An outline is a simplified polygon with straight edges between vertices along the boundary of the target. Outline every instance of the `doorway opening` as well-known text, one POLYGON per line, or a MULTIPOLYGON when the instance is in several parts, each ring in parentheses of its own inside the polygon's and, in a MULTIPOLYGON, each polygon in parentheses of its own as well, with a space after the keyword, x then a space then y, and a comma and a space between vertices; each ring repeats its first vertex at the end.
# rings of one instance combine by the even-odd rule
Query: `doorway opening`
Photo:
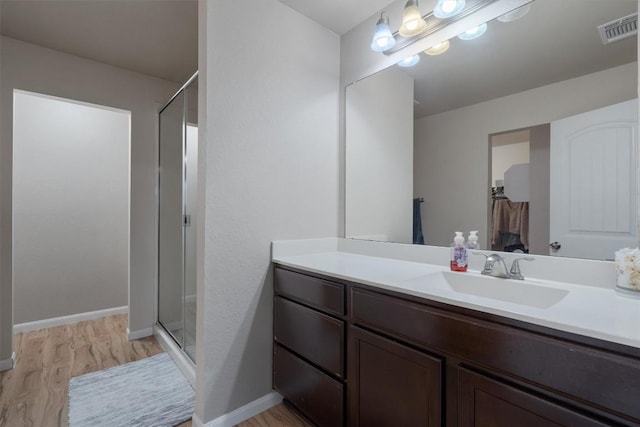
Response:
POLYGON ((488 247, 495 251, 515 252, 541 254, 548 253, 549 219, 549 170, 550 124, 541 125, 489 135, 491 188, 489 204, 488 247))
POLYGON ((26 91, 14 90, 13 143, 13 257, 14 333, 54 326, 108 315, 128 313, 130 218, 130 170, 131 112, 124 110, 26 91))

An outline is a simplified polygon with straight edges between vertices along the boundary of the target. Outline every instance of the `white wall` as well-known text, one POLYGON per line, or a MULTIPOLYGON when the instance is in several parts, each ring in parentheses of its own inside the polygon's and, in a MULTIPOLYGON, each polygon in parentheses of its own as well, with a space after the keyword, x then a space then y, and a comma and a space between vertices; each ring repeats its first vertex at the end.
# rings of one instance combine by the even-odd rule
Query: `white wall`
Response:
POLYGON ((531 178, 529 192, 530 199, 529 212, 529 251, 533 254, 547 254, 549 249, 550 207, 550 124, 545 124, 534 127, 529 130, 530 140, 530 166, 529 171, 531 178))
POLYGON ((491 163, 492 167, 492 186, 496 186, 496 180, 504 180, 504 174, 512 165, 516 164, 529 163, 529 142, 522 142, 513 144, 493 146, 492 151, 491 163))
POLYGON ((7 38, 1 38, 0 101, 1 105, 0 130, 0 204, 1 208, 0 245, 0 360, 7 359, 11 355, 12 299, 12 223, 11 219, 12 205, 11 197, 12 179, 12 92, 14 88, 93 103, 131 111, 131 208, 130 279, 129 302, 130 307, 129 328, 134 331, 150 328, 154 321, 156 261, 157 257, 157 203, 156 199, 157 137, 157 110, 178 88, 180 84, 166 81, 7 38))
POLYGON ((423 208, 423 233, 435 245, 448 245, 454 230, 479 230, 480 239, 485 239, 487 235, 489 181, 489 135, 515 129, 519 129, 550 122, 554 120, 634 98, 637 92, 637 63, 631 63, 600 72, 439 114, 415 120, 414 192, 425 197, 423 208), (456 164, 456 173, 451 173, 456 164))
POLYGON ((414 87, 412 77, 394 67, 346 87, 346 119, 349 124, 347 132, 345 183, 346 187, 345 236, 402 243, 412 243, 413 153, 413 103, 414 87))
POLYGON ((200 48, 199 169, 200 201, 206 193, 206 200, 198 219, 205 228, 199 233, 204 263, 199 265, 197 350, 196 367, 196 417, 205 423, 271 392, 272 370, 272 270, 270 266, 270 244, 271 240, 337 236, 339 58, 339 36, 274 0, 253 0, 244 2, 241 9, 234 0, 200 0, 200 48))
POLYGON ((14 261, 14 320, 16 324, 127 305, 129 242, 129 160, 130 112, 110 109, 17 91, 14 98, 13 177, 14 261))

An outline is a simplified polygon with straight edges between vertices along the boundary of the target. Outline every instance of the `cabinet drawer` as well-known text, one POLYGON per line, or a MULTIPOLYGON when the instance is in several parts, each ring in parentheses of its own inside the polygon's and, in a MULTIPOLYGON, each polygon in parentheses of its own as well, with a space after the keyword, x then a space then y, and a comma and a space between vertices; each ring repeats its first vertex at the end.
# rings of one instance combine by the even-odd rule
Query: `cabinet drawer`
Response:
POLYGON ((344 286, 340 284, 327 281, 286 270, 277 267, 275 270, 275 292, 332 314, 343 315, 345 311, 344 292, 344 286))
POLYGON ((326 426, 335 427, 344 425, 344 385, 330 377, 276 344, 274 348, 274 372, 273 376, 274 388, 278 391, 302 413, 319 426, 326 426))
POLYGON ((276 341, 315 364, 340 378, 344 377, 344 362, 343 358, 344 336, 344 322, 304 306, 280 297, 275 297, 274 337, 276 341))

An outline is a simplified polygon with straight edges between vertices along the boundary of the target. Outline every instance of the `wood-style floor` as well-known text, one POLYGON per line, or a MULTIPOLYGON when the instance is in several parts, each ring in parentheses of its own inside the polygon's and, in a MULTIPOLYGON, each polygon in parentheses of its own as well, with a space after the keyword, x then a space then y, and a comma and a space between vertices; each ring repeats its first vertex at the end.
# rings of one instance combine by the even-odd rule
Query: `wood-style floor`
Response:
POLYGON ((237 425, 236 427, 269 427, 273 426, 282 427, 311 427, 311 424, 307 423, 304 419, 283 404, 280 404, 252 418, 237 425))
MULTIPOLYGON (((155 339, 150 337, 128 342, 126 335, 127 319, 126 314, 18 334, 14 335, 14 350, 16 354, 16 364, 14 369, 0 373, 0 427, 58 427, 67 425, 68 409, 67 401, 68 381, 72 377, 149 357, 163 351, 155 339)), ((296 427, 309 426, 302 418, 281 404, 240 424, 239 427, 263 427, 267 426, 296 427)), ((191 427, 191 421, 187 421, 179 427, 191 427)))

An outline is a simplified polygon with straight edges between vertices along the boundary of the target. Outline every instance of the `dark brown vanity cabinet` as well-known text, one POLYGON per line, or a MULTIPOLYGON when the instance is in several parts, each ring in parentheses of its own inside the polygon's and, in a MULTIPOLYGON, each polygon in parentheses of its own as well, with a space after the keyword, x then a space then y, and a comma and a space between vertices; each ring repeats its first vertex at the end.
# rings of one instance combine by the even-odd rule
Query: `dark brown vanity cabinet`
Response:
POLYGON ((350 322, 407 345, 440 357, 445 368, 442 397, 444 426, 504 426, 535 427, 545 425, 583 426, 600 425, 640 425, 640 351, 611 344, 613 351, 598 347, 607 343, 524 323, 407 296, 400 297, 354 286, 350 288, 350 322), (619 354, 626 349, 630 354, 619 354))
POLYGON ((274 361, 273 384, 286 400, 311 421, 320 426, 344 426, 345 402, 345 355, 346 323, 344 319, 345 307, 345 286, 341 284, 301 274, 276 267, 275 274, 274 322, 274 361))
POLYGON ((333 281, 276 268, 276 282, 274 387, 313 421, 320 425, 376 426, 490 426, 494 427, 583 426, 640 426, 640 350, 625 346, 412 296, 348 282, 333 281), (304 289, 306 303, 297 303, 296 296, 280 294, 281 284, 301 275, 314 290, 304 289), (321 420, 311 412, 330 413, 333 421, 321 420), (334 312, 322 309, 331 300, 334 312), (286 357, 295 357, 295 364, 286 357))

